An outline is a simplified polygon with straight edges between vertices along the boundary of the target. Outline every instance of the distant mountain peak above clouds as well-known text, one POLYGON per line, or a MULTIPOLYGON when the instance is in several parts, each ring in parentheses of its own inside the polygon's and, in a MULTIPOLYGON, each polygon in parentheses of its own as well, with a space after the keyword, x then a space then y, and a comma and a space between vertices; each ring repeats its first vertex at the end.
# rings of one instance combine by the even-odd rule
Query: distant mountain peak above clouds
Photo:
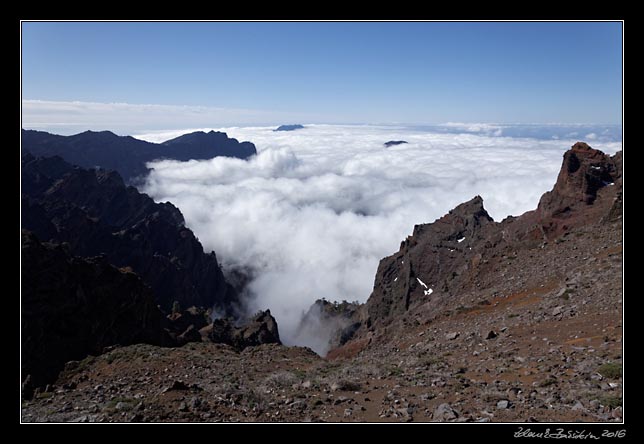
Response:
POLYGON ((107 135, 116 137, 120 137, 118 135, 113 132, 109 130, 94 131, 92 130, 87 130, 79 134, 84 135, 107 135))
POLYGON ((389 147, 403 144, 407 144, 409 142, 402 140, 391 140, 384 143, 385 148, 386 147, 389 147))
POLYGON ((305 128, 303 125, 299 124, 289 124, 285 125, 282 125, 277 128, 274 130, 275 132, 282 131, 292 131, 305 128))

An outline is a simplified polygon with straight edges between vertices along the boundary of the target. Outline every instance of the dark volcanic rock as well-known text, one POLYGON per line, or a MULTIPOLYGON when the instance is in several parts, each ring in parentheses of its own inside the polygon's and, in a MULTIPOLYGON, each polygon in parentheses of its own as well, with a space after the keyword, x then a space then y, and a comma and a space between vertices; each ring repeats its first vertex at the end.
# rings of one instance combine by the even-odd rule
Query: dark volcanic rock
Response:
POLYGON ((202 339, 199 330, 207 326, 208 322, 208 314, 203 308, 197 307, 190 307, 190 308, 181 312, 175 312, 168 315, 167 318, 170 322, 169 328, 177 338, 178 342, 182 343, 189 342, 200 342, 202 339))
POLYGON ((178 160, 201 159, 206 159, 218 156, 235 157, 244 159, 256 154, 256 147, 250 142, 243 142, 239 143, 235 138, 228 138, 227 133, 211 131, 207 133, 199 131, 180 136, 176 138, 163 142, 162 145, 166 146, 173 150, 172 158, 178 160))
POLYGON ((394 255, 381 260, 378 268, 374 290, 367 303, 367 311, 370 324, 406 312, 411 304, 434 300, 443 289, 443 282, 446 277, 461 272, 466 265, 462 258, 471 244, 481 237, 482 228, 494 222, 483 207, 483 201, 479 195, 471 200, 458 206, 446 215, 430 224, 415 225, 412 235, 402 242, 400 251, 394 255))
POLYGON ((100 354, 105 347, 117 344, 124 345, 144 342, 159 345, 174 345, 173 341, 164 329, 166 323, 163 315, 154 302, 151 291, 136 274, 118 269, 109 264, 104 257, 82 258, 72 256, 64 245, 42 243, 30 232, 22 230, 22 327, 22 377, 23 381, 30 375, 30 385, 37 387, 52 382, 67 361, 84 359, 88 354, 100 354))
POLYGON ((222 318, 214 321, 208 336, 211 341, 217 343, 224 343, 232 346, 240 350, 250 346, 254 346, 264 344, 281 344, 277 323, 270 313, 270 309, 265 311, 261 311, 241 326, 236 326, 233 320, 229 318, 222 318))
POLYGON ((184 135, 161 144, 151 143, 128 136, 120 136, 108 131, 95 132, 89 131, 70 136, 62 136, 40 131, 22 130, 22 150, 37 156, 49 157, 56 155, 60 156, 69 163, 87 168, 99 167, 110 170, 116 170, 129 183, 149 172, 145 163, 164 158, 186 161, 192 159, 208 159, 219 156, 235 157, 245 159, 257 153, 255 147, 251 142, 240 142, 233 138, 228 138, 225 133, 211 131, 207 133, 200 132, 184 135))
MULTIPOLYGON (((603 212, 603 205, 593 205, 600 193, 611 194, 616 193, 615 200, 616 211, 621 211, 622 157, 621 151, 611 157, 598 150, 593 149, 583 142, 578 142, 564 154, 562 166, 555 185, 552 190, 543 195, 536 210, 527 213, 516 219, 515 224, 507 229, 507 236, 526 242, 541 242, 554 239, 575 226, 581 226, 598 217, 597 211, 603 212)), ((609 218, 610 215, 601 214, 609 218)))
POLYGON ((389 147, 398 145, 402 144, 406 144, 409 142, 401 140, 397 141, 392 140, 384 143, 384 144, 385 147, 389 147))
POLYGON ((102 170, 86 170, 67 164, 59 158, 41 158, 25 157, 22 166, 22 226, 32 231, 41 239, 68 243, 73 255, 92 256, 104 254, 109 262, 118 267, 131 267, 152 289, 158 304, 168 313, 175 299, 183 306, 215 307, 219 310, 232 314, 238 295, 225 280, 214 253, 206 254, 197 238, 185 227, 182 213, 170 203, 156 203, 146 195, 140 193, 133 187, 126 187, 118 173, 102 170))
POLYGON ((36 161, 36 158, 30 153, 26 152, 22 154, 21 165, 30 165, 30 168, 22 170, 22 193, 29 195, 40 194, 50 188, 53 182, 67 173, 73 171, 74 167, 58 156, 52 156, 46 162, 40 161, 36 161))
POLYGON ((577 142, 572 148, 565 153, 562 167, 553 190, 543 195, 538 206, 541 217, 556 216, 567 212, 579 203, 592 204, 596 198, 598 190, 603 187, 614 183, 617 178, 621 176, 621 166, 616 165, 621 162, 621 155, 617 162, 609 156, 598 150, 593 149, 583 142, 577 142))
POLYGON ((280 126, 276 129, 273 131, 292 131, 306 128, 302 125, 298 124, 293 124, 291 125, 282 125, 280 126))
POLYGON ((276 321, 269 311, 271 310, 266 310, 260 312, 252 318, 240 329, 238 343, 241 348, 248 346, 272 343, 277 344, 281 344, 279 336, 278 327, 276 321))
POLYGON ((58 233, 58 232, 55 226, 50 220, 45 209, 34 200, 23 194, 21 197, 21 205, 22 227, 27 227, 32 231, 38 233, 39 238, 45 241, 56 238, 58 233))

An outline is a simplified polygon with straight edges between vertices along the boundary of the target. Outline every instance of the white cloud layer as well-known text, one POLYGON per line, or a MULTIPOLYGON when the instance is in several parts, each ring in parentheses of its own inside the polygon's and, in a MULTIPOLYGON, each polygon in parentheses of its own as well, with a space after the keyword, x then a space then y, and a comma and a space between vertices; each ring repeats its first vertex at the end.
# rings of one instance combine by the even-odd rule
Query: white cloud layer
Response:
MULTIPOLYGON (((526 139, 493 136, 497 128, 478 134, 437 133, 396 127, 307 125, 306 129, 289 132, 273 132, 271 127, 223 128, 231 137, 254 142, 260 153, 249 161, 227 158, 188 162, 164 161, 155 163, 144 191, 159 201, 171 201, 181 209, 187 221, 207 249, 214 249, 225 267, 250 266, 258 272, 250 287, 252 297, 249 309, 269 308, 276 317, 285 343, 310 345, 306 338, 294 337, 301 314, 318 298, 365 301, 371 292, 378 263, 381 258, 394 253, 415 224, 432 222, 460 203, 480 194, 489 213, 497 220, 535 208, 541 194, 552 188, 561 164, 563 154, 576 140, 526 139), (386 148, 382 144, 389 140, 405 140, 409 143, 386 148)), ((186 131, 146 134, 137 137, 158 141, 169 139, 186 131)), ((609 154, 621 149, 621 142, 594 144, 609 154)))

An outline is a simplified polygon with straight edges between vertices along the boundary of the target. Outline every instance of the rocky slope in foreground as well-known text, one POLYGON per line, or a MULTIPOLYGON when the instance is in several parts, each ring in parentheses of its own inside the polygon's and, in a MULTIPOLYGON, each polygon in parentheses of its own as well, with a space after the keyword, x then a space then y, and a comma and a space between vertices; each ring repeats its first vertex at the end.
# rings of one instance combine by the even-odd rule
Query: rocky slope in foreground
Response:
POLYGON ((479 197, 460 206, 433 224, 417 226, 395 255, 380 262, 373 293, 366 305, 351 315, 360 325, 346 342, 323 359, 304 348, 264 345, 238 350, 222 344, 194 343, 172 349, 140 345, 118 348, 66 371, 50 391, 22 404, 24 421, 428 421, 525 422, 620 421, 622 416, 622 203, 621 152, 611 158, 580 143, 565 154, 563 167, 553 191, 544 195, 537 210, 499 223, 489 220, 479 197))

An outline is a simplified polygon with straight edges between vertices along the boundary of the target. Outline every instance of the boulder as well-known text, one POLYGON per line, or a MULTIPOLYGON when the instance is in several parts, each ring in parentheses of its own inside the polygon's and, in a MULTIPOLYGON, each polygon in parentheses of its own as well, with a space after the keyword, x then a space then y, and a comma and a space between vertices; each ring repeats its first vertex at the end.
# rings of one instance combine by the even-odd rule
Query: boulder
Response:
POLYGON ((455 420, 459 416, 458 412, 453 409, 448 403, 442 403, 435 409, 433 417, 434 421, 448 421, 455 420))

